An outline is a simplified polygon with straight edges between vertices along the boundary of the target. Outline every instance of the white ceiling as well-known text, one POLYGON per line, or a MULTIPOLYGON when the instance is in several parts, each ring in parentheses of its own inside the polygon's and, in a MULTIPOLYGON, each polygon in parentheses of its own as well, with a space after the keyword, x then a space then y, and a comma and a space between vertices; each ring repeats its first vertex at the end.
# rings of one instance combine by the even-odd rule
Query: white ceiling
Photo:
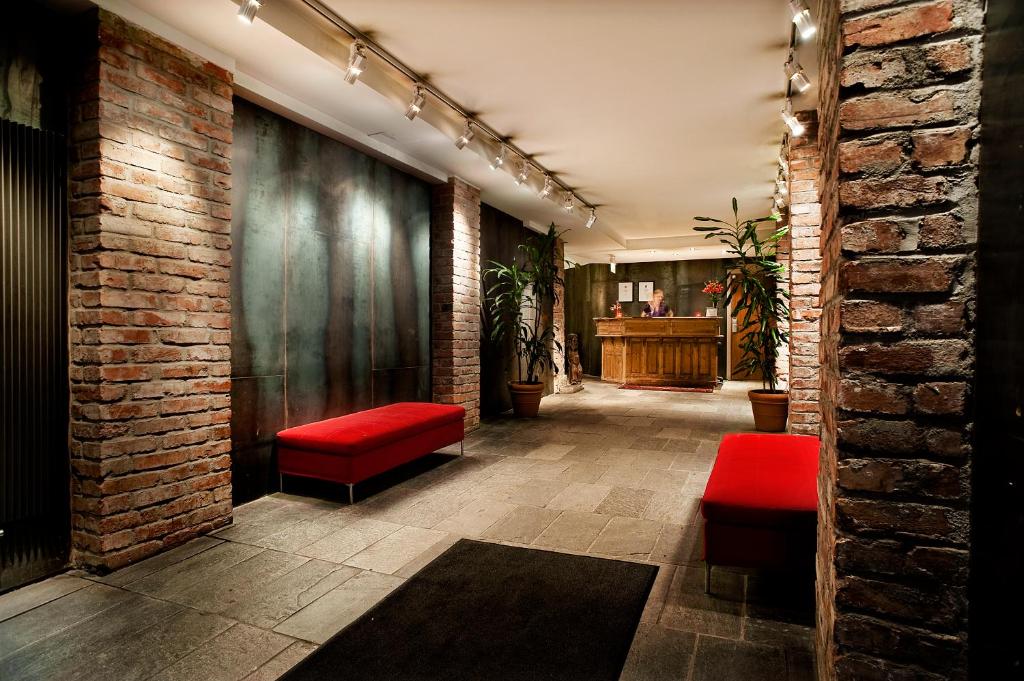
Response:
MULTIPOLYGON (((333 32, 298 0, 266 0, 255 24, 248 28, 236 20, 237 5, 229 0, 95 0, 100 4, 235 69, 238 83, 249 96, 327 132, 353 142, 426 177, 460 176, 481 188, 484 201, 539 226, 553 220, 572 229, 566 236, 568 258, 581 262, 606 262, 611 253, 621 262, 718 257, 722 251, 708 245, 690 229, 693 215, 729 216, 731 196, 739 197, 743 217, 768 213, 783 126, 779 117, 785 81, 782 71, 790 25, 785 0, 559 0, 327 0, 323 2, 498 131, 504 133, 598 209, 598 223, 592 231, 583 228, 583 210, 568 219, 559 204, 514 186, 508 173, 490 171, 485 158, 490 149, 478 139, 471 150, 457 151, 452 143, 458 122, 429 103, 422 117, 411 123, 402 116, 410 84, 374 63, 355 87, 342 81, 348 39, 333 32)), ((812 45, 802 48, 800 59, 810 73, 815 60, 812 45)), ((806 96, 795 108, 810 108, 814 101, 806 96)))

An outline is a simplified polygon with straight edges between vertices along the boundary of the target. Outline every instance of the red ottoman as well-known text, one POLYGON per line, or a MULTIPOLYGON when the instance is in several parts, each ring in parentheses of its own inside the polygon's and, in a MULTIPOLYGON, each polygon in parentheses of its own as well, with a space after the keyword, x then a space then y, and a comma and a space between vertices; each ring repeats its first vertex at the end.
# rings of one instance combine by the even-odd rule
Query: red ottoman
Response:
POLYGON ((349 489, 349 501, 353 503, 353 485, 369 478, 464 439, 464 408, 459 406, 410 402, 393 404, 284 430, 277 433, 278 474, 299 476, 346 484, 349 489))
POLYGON ((707 483, 701 505, 704 529, 705 589, 710 590, 710 570, 713 565, 764 568, 813 568, 816 545, 817 483, 819 439, 813 436, 781 434, 742 434, 726 434, 720 444, 717 458, 707 483))

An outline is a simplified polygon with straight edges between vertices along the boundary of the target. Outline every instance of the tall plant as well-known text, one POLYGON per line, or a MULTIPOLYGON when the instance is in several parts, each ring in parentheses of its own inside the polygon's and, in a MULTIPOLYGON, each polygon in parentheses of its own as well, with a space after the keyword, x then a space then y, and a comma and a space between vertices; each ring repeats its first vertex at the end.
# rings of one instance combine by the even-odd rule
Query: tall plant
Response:
POLYGON ((509 266, 492 260, 483 273, 485 280, 492 276, 494 283, 487 290, 489 309, 495 321, 490 338, 496 342, 512 335, 517 358, 519 382, 539 384, 541 372, 547 369, 557 374, 559 370, 553 358, 553 348, 562 351, 561 345, 555 338, 555 332, 548 309, 558 301, 558 288, 564 285, 555 256, 559 234, 553 222, 545 233, 533 235, 518 247, 523 256, 523 265, 514 262, 509 266))
POLYGON ((734 218, 732 223, 709 217, 694 217, 696 221, 717 223, 713 226, 696 226, 694 230, 706 233, 705 238, 717 238, 737 260, 735 267, 725 276, 725 300, 737 300, 731 315, 738 320, 738 331, 745 334, 739 346, 742 353, 739 366, 749 376, 761 371, 762 387, 771 392, 779 392, 777 365, 780 346, 789 342, 785 324, 789 315, 789 293, 783 285, 786 269, 784 264, 777 262, 776 255, 779 242, 788 232, 789 226, 778 227, 762 238, 757 231, 762 224, 780 222, 780 216, 776 213, 769 216, 740 221, 738 217, 738 201, 733 197, 732 204, 734 218))

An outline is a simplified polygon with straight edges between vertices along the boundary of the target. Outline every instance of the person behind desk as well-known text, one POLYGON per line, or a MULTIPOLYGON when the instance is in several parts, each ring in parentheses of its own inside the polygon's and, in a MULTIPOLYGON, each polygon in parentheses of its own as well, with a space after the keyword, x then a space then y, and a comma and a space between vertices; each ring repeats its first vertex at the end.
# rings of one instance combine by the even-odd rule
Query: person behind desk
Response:
POLYGON ((641 317, 670 317, 674 316, 673 311, 667 307, 664 301, 664 292, 660 289, 656 289, 653 293, 650 301, 646 304, 642 310, 641 317))

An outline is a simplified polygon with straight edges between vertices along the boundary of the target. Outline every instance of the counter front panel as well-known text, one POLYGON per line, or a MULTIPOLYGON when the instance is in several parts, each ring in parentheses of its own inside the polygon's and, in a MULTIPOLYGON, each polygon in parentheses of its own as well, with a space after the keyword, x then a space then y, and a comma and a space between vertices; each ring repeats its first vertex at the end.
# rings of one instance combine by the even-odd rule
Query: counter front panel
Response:
POLYGON ((597 336, 602 339, 602 380, 620 383, 667 386, 711 386, 717 381, 718 347, 723 338, 721 334, 721 319, 712 317, 675 317, 671 318, 596 318, 597 336))

